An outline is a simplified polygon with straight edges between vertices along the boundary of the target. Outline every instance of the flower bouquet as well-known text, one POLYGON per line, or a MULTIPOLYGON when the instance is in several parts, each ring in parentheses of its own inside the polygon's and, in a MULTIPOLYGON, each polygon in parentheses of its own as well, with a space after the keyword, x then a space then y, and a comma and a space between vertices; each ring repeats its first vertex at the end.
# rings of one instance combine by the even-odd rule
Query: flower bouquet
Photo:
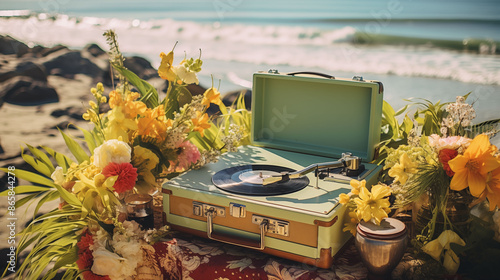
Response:
POLYGON ((384 105, 384 122, 388 138, 383 144, 381 157, 384 161, 385 179, 391 182, 391 188, 394 199, 393 208, 399 211, 411 209, 415 228, 415 237, 412 241, 414 247, 426 253, 442 264, 447 274, 456 274, 459 268, 461 255, 471 260, 481 246, 499 246, 493 239, 495 227, 493 216, 498 215, 498 207, 500 203, 500 155, 496 146, 491 144, 489 138, 499 131, 498 120, 490 121, 475 125, 471 124, 476 115, 473 106, 465 102, 468 96, 458 96, 455 103, 443 104, 426 101, 417 104, 425 107, 416 111, 414 121, 405 115, 402 125, 398 124, 395 116, 405 111, 407 107, 395 114, 388 104, 384 105), (475 211, 481 210, 481 214, 471 215, 475 211))
POLYGON ((38 200, 33 216, 37 215, 41 206, 47 202, 60 199, 59 207, 43 215, 36 217, 22 230, 17 253, 29 252, 17 271, 18 279, 52 279, 59 271, 63 271, 63 279, 134 279, 143 268, 148 267, 154 248, 150 245, 168 233, 168 228, 142 230, 135 221, 127 221, 127 212, 124 202, 132 194, 158 194, 161 180, 168 179, 188 170, 216 160, 221 152, 234 150, 237 145, 249 143, 250 113, 244 109, 243 99, 239 98, 237 109, 225 107, 221 102, 219 91, 212 86, 201 95, 192 96, 186 85, 198 82, 197 73, 201 70, 202 62, 200 58, 185 58, 177 65, 173 65, 174 51, 160 55, 162 60, 158 72, 159 76, 169 82, 166 96, 161 101, 156 89, 123 66, 123 58, 113 31, 107 31, 105 35, 110 47, 110 64, 117 73, 118 83, 107 95, 102 83, 91 89, 95 101, 89 101, 89 108, 82 117, 91 124, 92 130, 79 128, 84 138, 77 138, 60 131, 74 159, 48 147, 37 148, 27 145, 30 154, 23 152, 22 158, 35 169, 37 173, 17 169, 13 172, 19 178, 33 183, 33 185, 16 186, 14 192, 25 196, 17 201, 16 207, 38 200), (215 118, 210 118, 206 112, 211 103, 218 104, 221 114, 215 118))

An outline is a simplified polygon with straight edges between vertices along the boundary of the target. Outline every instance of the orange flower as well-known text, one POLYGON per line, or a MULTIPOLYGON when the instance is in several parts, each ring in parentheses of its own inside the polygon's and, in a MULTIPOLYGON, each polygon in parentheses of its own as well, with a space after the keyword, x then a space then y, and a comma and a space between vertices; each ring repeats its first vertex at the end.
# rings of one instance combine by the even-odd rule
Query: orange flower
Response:
POLYGON ((486 188, 486 181, 488 172, 490 172, 500 167, 500 161, 492 155, 496 151, 496 147, 490 144, 488 136, 482 134, 477 136, 476 136, 463 155, 458 155, 453 159, 448 162, 451 169, 455 174, 452 179, 450 186, 451 189, 459 191, 464 189, 468 186, 472 195, 476 197, 482 196, 486 188))
POLYGON ((209 118, 207 113, 202 115, 202 113, 198 111, 196 112, 197 118, 192 119, 192 120, 194 127, 193 131, 198 131, 203 138, 204 135, 204 130, 211 127, 211 126, 208 122, 209 118))
POLYGON ((212 87, 205 91, 203 99, 201 104, 202 104, 208 107, 209 105, 210 107, 210 103, 215 103, 213 104, 219 105, 221 102, 220 97, 220 93, 216 88, 212 87))
POLYGON ((137 123, 138 129, 137 134, 143 136, 149 136, 156 139, 163 140, 166 134, 167 129, 171 123, 166 119, 164 110, 163 105, 159 105, 159 106, 153 109, 148 108, 144 112, 141 118, 139 118, 137 123))
POLYGON ((500 206, 500 168, 498 168, 487 174, 485 195, 489 202, 490 207, 490 211, 494 210, 496 206, 500 206))
POLYGON ((172 68, 173 64, 173 51, 171 51, 166 55, 163 51, 160 55, 161 59, 161 64, 158 69, 158 73, 161 78, 170 81, 174 81, 176 77, 176 75, 172 68))

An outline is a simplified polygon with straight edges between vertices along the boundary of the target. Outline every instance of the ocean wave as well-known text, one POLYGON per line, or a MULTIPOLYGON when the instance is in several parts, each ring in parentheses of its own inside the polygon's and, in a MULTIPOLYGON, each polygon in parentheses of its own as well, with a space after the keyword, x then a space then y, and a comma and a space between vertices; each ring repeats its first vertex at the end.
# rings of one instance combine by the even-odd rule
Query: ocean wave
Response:
POLYGON ((272 25, 208 23, 167 19, 142 21, 92 17, 73 17, 65 15, 51 15, 40 13, 27 16, 0 17, 0 33, 10 35, 22 41, 45 45, 63 44, 76 48, 80 48, 93 41, 104 47, 106 44, 102 34, 104 30, 115 29, 118 34, 122 52, 146 56, 158 65, 159 61, 158 52, 171 50, 177 40, 176 52, 181 53, 185 50, 188 56, 199 56, 199 48, 203 49, 203 58, 231 62, 248 63, 252 65, 287 65, 302 69, 317 69, 334 73, 338 71, 358 73, 369 73, 449 79, 465 82, 493 85, 500 85, 500 56, 494 54, 498 52, 495 41, 471 40, 466 41, 426 39, 378 34, 363 33, 350 26, 331 28, 308 27, 284 25, 272 25))

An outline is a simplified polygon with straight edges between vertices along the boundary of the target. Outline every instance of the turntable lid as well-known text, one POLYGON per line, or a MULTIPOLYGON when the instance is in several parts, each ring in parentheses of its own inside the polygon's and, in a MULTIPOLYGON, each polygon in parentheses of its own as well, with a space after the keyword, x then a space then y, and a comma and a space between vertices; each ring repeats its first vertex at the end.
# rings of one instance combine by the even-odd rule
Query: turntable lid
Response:
POLYGON ((254 145, 335 158, 340 158, 343 152, 350 152, 367 162, 373 160, 375 145, 380 141, 380 134, 383 98, 382 87, 381 83, 376 82, 297 76, 269 73, 255 73, 253 80, 252 107, 252 141, 254 145))

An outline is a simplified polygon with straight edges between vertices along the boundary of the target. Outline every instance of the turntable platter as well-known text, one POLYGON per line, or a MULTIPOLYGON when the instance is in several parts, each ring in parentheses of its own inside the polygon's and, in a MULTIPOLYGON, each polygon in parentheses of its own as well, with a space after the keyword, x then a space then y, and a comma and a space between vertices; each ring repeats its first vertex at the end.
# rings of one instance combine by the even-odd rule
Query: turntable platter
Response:
POLYGON ((296 170, 284 167, 272 165, 243 165, 224 169, 213 175, 212 180, 213 184, 222 190, 238 194, 260 196, 280 195, 294 192, 302 189, 309 184, 309 179, 305 176, 298 178, 285 181, 282 181, 263 186, 263 179, 267 177, 279 175, 283 172, 292 172, 296 170))

